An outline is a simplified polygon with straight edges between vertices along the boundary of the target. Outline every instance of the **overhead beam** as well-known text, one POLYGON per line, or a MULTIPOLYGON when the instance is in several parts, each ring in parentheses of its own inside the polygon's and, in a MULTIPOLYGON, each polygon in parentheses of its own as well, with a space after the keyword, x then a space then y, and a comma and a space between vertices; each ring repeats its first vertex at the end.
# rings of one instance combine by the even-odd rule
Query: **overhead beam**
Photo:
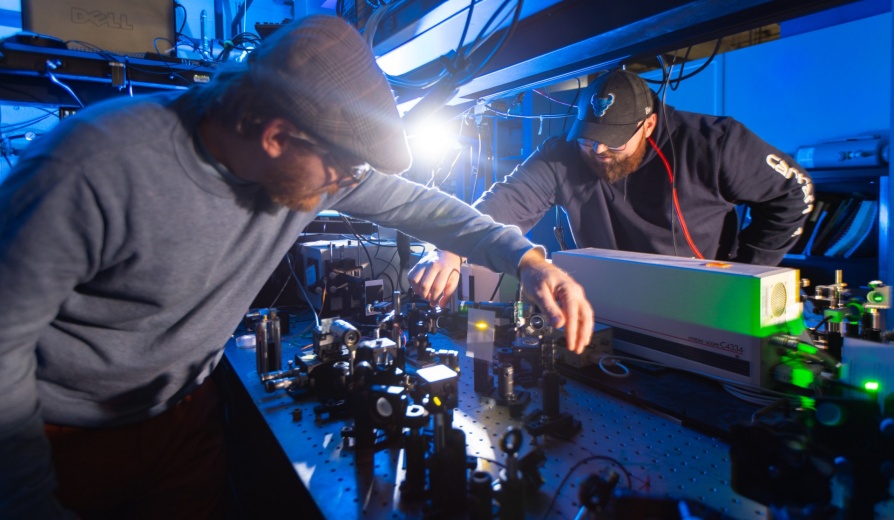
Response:
MULTIPOLYGON (((509 42, 473 79, 462 85, 449 104, 461 104, 481 98, 485 99, 511 95, 528 89, 606 69, 639 57, 670 51, 772 23, 776 23, 848 3, 854 0, 662 0, 658 1, 598 2, 591 0, 525 0, 521 18, 509 42)), ((457 45, 468 14, 469 0, 428 0, 431 9, 423 13, 425 1, 405 2, 389 14, 387 24, 379 23, 373 47, 383 68, 394 67, 398 56, 413 56, 415 69, 395 72, 411 76, 426 73, 439 67, 439 59, 457 45)), ((472 37, 503 0, 477 0, 466 43, 472 37)), ((425 92, 397 88, 399 102, 411 101, 425 92)), ((475 53, 484 57, 499 38, 498 33, 475 53)), ((500 31, 506 30, 507 20, 500 31)))

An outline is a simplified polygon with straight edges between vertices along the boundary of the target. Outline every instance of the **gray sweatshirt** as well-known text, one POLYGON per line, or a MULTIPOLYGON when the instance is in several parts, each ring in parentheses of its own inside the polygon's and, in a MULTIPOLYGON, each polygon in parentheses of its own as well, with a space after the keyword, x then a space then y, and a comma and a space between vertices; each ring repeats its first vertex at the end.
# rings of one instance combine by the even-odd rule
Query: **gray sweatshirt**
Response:
POLYGON ((317 211, 302 213, 275 206, 257 185, 228 182, 197 152, 193 135, 198 118, 190 91, 110 101, 92 107, 60 123, 56 129, 31 145, 0 188, 0 396, 0 517, 45 518, 61 511, 53 498, 54 478, 42 422, 97 428, 137 422, 162 413, 200 384, 220 360, 224 345, 266 280, 318 210, 333 209, 386 226, 398 228, 417 238, 454 251, 495 270, 514 272, 522 255, 532 246, 515 227, 499 225, 454 198, 397 177, 374 174, 357 186, 323 198, 317 211))

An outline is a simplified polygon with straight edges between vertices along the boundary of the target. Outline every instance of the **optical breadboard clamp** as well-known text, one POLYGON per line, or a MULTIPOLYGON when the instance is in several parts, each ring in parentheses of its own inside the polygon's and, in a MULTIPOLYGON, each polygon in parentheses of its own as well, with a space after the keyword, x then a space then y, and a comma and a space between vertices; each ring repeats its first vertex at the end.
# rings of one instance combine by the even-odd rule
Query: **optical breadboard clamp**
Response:
POLYGON ((799 271, 791 269, 590 248, 552 253, 555 265, 565 270, 583 286, 595 312, 596 321, 613 327, 613 349, 631 354, 676 368, 697 371, 743 383, 766 387, 775 386, 770 370, 779 360, 777 352, 767 339, 776 334, 798 335, 803 333, 802 306, 799 300, 799 271))

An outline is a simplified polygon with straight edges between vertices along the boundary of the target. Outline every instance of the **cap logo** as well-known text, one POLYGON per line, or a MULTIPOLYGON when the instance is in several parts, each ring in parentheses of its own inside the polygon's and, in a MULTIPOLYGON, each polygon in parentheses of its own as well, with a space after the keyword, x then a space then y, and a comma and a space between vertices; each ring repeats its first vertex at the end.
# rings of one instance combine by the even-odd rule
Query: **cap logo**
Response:
POLYGON ((608 108, 614 103, 615 96, 610 93, 607 98, 599 98, 594 94, 591 98, 590 102, 593 108, 594 115, 597 117, 603 117, 608 108))

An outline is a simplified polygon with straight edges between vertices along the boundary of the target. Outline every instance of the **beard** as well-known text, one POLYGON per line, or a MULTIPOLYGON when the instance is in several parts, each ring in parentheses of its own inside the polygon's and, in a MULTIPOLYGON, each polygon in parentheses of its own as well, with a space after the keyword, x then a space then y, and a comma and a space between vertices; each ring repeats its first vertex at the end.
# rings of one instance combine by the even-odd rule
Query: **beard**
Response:
POLYGON ((336 193, 339 189, 336 184, 321 188, 312 186, 308 181, 309 176, 300 163, 282 161, 280 166, 274 168, 266 175, 259 182, 272 201, 291 210, 301 212, 311 212, 318 209, 322 195, 336 193))
POLYGON ((641 164, 646 152, 646 147, 647 141, 644 135, 631 155, 624 157, 619 157, 620 153, 606 150, 602 157, 606 157, 610 159, 604 162, 595 158, 596 152, 591 149, 582 152, 584 161, 597 176, 606 181, 612 184, 624 178, 638 169, 641 164))

